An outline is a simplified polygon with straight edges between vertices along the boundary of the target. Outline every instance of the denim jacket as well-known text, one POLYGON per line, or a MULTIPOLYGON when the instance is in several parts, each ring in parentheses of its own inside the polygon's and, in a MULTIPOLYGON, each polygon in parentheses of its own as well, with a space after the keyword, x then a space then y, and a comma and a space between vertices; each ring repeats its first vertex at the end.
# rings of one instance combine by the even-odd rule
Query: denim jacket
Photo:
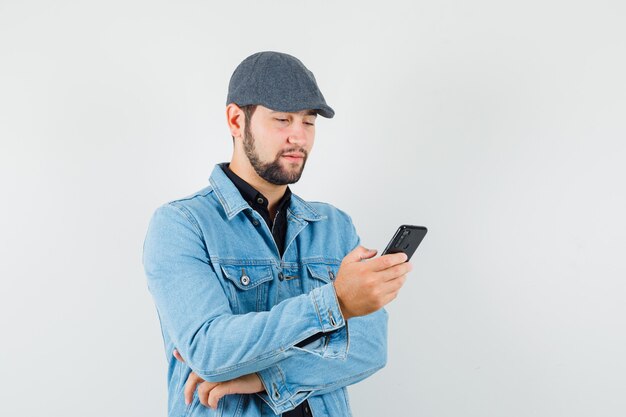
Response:
POLYGON ((249 206, 218 164, 210 175, 210 185, 190 196, 162 205, 153 213, 144 242, 143 261, 149 289, 155 302, 160 322, 168 366, 168 416, 270 417, 289 411, 307 399, 314 417, 332 417, 351 416, 346 386, 364 379, 385 366, 387 347, 387 312, 383 309, 369 315, 345 320, 340 310, 333 283, 343 257, 358 245, 360 240, 349 215, 327 203, 307 202, 293 194, 288 208, 284 255, 280 256, 271 232, 263 218, 249 206), (187 377, 192 370, 206 381, 227 381, 246 374, 258 373, 266 392, 254 394, 233 394, 222 397, 216 410, 202 406, 195 393, 191 405, 185 405, 183 391, 187 377), (301 347, 295 345, 320 332, 323 336, 301 347), (181 363, 171 355, 175 347, 186 361, 181 363))

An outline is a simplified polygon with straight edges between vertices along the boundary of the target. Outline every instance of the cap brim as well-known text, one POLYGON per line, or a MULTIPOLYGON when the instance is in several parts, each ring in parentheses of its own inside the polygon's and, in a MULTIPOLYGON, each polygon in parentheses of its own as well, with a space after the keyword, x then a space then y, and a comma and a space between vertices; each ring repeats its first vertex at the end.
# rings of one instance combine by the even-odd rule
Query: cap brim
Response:
POLYGON ((331 107, 323 105, 315 109, 320 116, 327 118, 333 118, 335 114, 334 110, 331 107))

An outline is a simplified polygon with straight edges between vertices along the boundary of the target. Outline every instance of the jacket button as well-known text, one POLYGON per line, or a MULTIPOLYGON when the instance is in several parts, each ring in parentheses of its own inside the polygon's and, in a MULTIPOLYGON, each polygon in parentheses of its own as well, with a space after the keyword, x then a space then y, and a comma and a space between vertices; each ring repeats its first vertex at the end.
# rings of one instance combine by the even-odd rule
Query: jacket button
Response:
POLYGON ((250 281, 250 278, 246 275, 242 275, 240 280, 243 285, 245 286, 249 285, 250 281))
POLYGON ((279 280, 282 281, 284 280, 284 275, 281 271, 278 275, 279 280))
POLYGON ((254 219, 252 222, 252 223, 254 226, 258 226, 260 224, 258 220, 254 219))
POLYGON ((335 274, 331 271, 329 271, 329 276, 331 280, 334 280, 335 278, 335 274))
POLYGON ((329 319, 331 326, 335 327, 336 326, 336 322, 334 317, 331 310, 330 312, 329 310, 329 319))

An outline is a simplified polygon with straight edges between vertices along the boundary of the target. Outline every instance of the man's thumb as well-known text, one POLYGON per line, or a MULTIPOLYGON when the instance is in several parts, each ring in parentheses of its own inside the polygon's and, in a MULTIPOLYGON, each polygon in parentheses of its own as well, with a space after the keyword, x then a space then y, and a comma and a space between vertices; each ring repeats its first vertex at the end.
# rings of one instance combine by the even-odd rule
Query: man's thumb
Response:
POLYGON ((353 250, 347 254, 344 260, 348 262, 359 262, 364 259, 369 259, 376 255, 377 251, 376 249, 368 249, 360 245, 353 250))

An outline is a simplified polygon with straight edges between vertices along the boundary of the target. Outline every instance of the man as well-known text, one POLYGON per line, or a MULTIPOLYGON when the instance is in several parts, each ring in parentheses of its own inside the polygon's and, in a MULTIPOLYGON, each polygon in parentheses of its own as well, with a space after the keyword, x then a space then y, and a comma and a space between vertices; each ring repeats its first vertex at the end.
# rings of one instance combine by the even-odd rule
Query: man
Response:
POLYGON ((386 364, 387 314, 382 307, 395 298, 411 267, 403 253, 373 258, 377 251, 359 246, 359 238, 348 214, 326 203, 306 202, 291 192, 287 185, 298 181, 314 143, 316 115, 332 118, 335 111, 327 105, 312 73, 295 56, 267 51, 251 55, 238 66, 230 79, 226 115, 234 146, 231 162, 215 165, 209 186, 190 196, 163 205, 154 213, 145 239, 143 263, 160 320, 168 362, 169 416, 347 416, 351 416, 346 387, 373 374, 386 364))

